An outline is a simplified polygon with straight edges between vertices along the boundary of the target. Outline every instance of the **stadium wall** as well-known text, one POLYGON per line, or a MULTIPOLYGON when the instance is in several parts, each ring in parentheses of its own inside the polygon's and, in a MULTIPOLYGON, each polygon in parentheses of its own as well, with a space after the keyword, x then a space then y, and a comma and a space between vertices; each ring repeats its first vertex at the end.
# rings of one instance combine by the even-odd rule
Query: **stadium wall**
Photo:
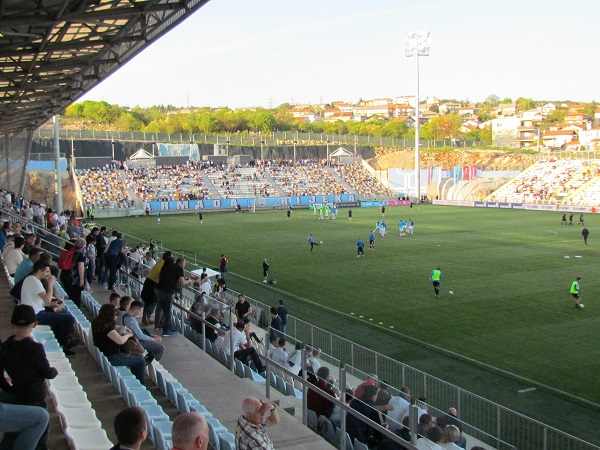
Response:
MULTIPOLYGON (((158 155, 157 147, 155 142, 134 141, 127 141, 59 139, 60 152, 66 155, 78 157, 112 158, 114 151, 114 160, 125 161, 138 150, 143 149, 152 155, 158 155)), ((300 145, 296 144, 296 159, 325 159, 327 155, 327 145, 300 145)), ((294 158, 294 145, 279 145, 277 146, 263 146, 262 153, 265 159, 286 159, 290 160, 294 158)), ((261 159, 261 144, 252 146, 227 145, 228 156, 239 155, 247 155, 254 159, 261 159)), ((34 138, 32 144, 32 159, 34 154, 53 154, 53 140, 46 138, 34 138)), ((210 143, 196 143, 191 144, 197 147, 198 151, 193 153, 201 160, 214 154, 214 145, 210 143)), ((356 148, 356 153, 366 159, 375 157, 373 146, 359 145, 356 148)), ((348 146, 348 151, 354 154, 354 146, 348 146)), ((329 145, 329 150, 333 151, 333 145, 329 145)))
POLYGON ((465 201, 455 200, 433 200, 432 204, 434 205, 467 207, 484 208, 514 209, 527 210, 549 211, 560 212, 589 213, 593 214, 600 213, 600 209, 593 206, 562 205, 550 204, 529 204, 515 203, 493 202, 465 201))

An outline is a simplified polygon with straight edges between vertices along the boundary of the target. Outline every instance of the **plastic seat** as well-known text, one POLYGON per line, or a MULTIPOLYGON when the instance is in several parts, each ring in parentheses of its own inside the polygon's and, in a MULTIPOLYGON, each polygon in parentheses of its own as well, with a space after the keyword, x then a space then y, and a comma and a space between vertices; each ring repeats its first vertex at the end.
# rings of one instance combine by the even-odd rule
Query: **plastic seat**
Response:
POLYGON ((219 435, 222 433, 228 433, 227 429, 215 418, 208 418, 207 421, 209 429, 209 443, 214 450, 220 450, 220 444, 219 435))
POLYGON ((182 389, 183 389, 183 387, 180 382, 175 381, 171 381, 167 380, 166 383, 166 393, 169 400, 176 406, 177 406, 177 390, 182 389))
POLYGON ((105 431, 101 428, 76 428, 68 427, 64 430, 68 441, 69 441, 69 447, 74 450, 105 450, 112 447, 113 443, 108 438, 105 431))
POLYGON ((214 417, 212 415, 201 403, 197 401, 192 401, 194 402, 189 402, 188 405, 190 412, 196 412, 202 415, 203 415, 206 419, 214 417))
POLYGON ((220 448, 222 450, 234 450, 236 449, 235 444, 235 435, 231 433, 227 432, 228 433, 223 433, 219 434, 219 438, 220 448))
POLYGON ((335 430, 332 423, 327 419, 321 420, 318 424, 318 433, 326 440, 332 444, 339 447, 339 443, 337 439, 335 430))
POLYGON ((127 390, 126 399, 129 406, 139 406, 143 404, 157 404, 156 400, 149 391, 144 388, 142 389, 131 389, 127 390))
POLYGON ((365 444, 359 441, 355 438, 354 441, 354 450, 369 450, 369 447, 365 444))
POLYGON ((65 430, 67 427, 78 428, 102 428, 101 424, 97 417, 95 412, 92 408, 80 407, 65 407, 60 405, 55 407, 65 430))
POLYGON ((121 395, 124 397, 126 396, 128 391, 136 389, 146 389, 139 381, 137 378, 133 377, 134 378, 119 378, 117 387, 121 395))
POLYGON ((235 359, 234 361, 235 369, 235 374, 239 376, 240 378, 244 378, 245 374, 244 364, 239 360, 235 359))
POLYGON ((168 450, 168 441, 170 441, 172 437, 172 429, 173 423, 170 421, 157 421, 153 423, 153 441, 158 450, 168 450))
POLYGON ((310 429, 316 432, 317 432, 318 418, 316 414, 313 410, 308 409, 307 412, 307 424, 310 429))
POLYGON ((176 381, 176 379, 169 373, 164 370, 158 370, 158 367, 156 373, 157 380, 157 384, 159 388, 163 393, 167 394, 167 381, 176 381))
POLYGON ((282 377, 278 376, 275 377, 276 385, 276 389, 280 392, 285 394, 286 393, 286 389, 285 382, 282 377))
MULTIPOLYGON (((58 374, 59 377, 64 374, 74 374, 73 368, 72 367, 68 359, 64 358, 66 359, 59 359, 51 362, 51 366, 57 369, 59 376, 58 374)), ((53 352, 53 354, 55 353, 57 352, 53 352)))
MULTIPOLYGON (((348 433, 345 433, 346 449, 347 450, 354 450, 354 447, 351 439, 348 433)), ((341 442, 341 430, 342 429, 338 428, 336 430, 336 434, 337 442, 341 442)))
POLYGON ((64 373, 49 381, 49 387, 50 391, 82 391, 83 389, 78 379, 73 372, 69 373, 64 373))
POLYGON ((177 407, 179 411, 183 413, 190 412, 189 403, 196 401, 195 397, 191 393, 186 390, 178 390, 176 393, 177 403, 177 407))
POLYGON ((84 407, 91 408, 91 404, 88 399, 86 393, 81 390, 58 390, 50 392, 54 400, 56 406, 71 407, 71 408, 78 407, 84 407))
MULTIPOLYGON (((163 421, 169 421, 169 416, 166 414, 161 406, 157 404, 143 404, 139 406, 144 410, 148 427, 148 430, 153 430, 153 426, 154 422, 163 421)), ((152 433, 149 433, 151 437, 152 437, 152 433)))

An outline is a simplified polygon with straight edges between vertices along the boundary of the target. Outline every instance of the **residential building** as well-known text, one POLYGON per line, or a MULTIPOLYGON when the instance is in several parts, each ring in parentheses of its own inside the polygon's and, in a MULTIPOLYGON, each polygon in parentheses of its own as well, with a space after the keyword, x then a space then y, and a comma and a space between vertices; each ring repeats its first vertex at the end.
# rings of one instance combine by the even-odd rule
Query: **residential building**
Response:
POLYGON ((576 132, 573 130, 553 130, 551 131, 547 131, 542 138, 542 140, 545 146, 553 148, 562 148, 566 144, 576 139, 576 132))
POLYGON ((459 103, 455 102, 446 102, 448 103, 440 104, 439 107, 439 114, 441 115, 445 115, 453 113, 458 113, 460 109, 463 106, 459 103))
POLYGON ((584 149, 589 150, 600 150, 600 126, 596 126, 588 130, 583 130, 579 132, 579 141, 584 149))
MULTIPOLYGON (((517 127, 517 146, 520 148, 528 148, 538 146, 538 141, 540 138, 540 130, 536 123, 540 122, 533 119, 525 118, 520 118, 519 123, 517 127)), ((540 114, 540 120, 541 118, 541 112, 540 114)))
POLYGON ((497 112, 498 116, 502 116, 506 117, 509 116, 513 116, 517 114, 517 105, 516 101, 515 101, 511 103, 501 104, 497 107, 497 112))
POLYGON ((492 142, 494 146, 501 147, 506 147, 517 148, 517 127, 520 126, 521 119, 514 116, 510 116, 508 117, 504 117, 493 119, 491 120, 492 126, 492 142))
POLYGON ((565 114, 565 118, 564 120, 566 125, 579 125, 583 124, 585 120, 585 116, 583 112, 572 112, 565 114))

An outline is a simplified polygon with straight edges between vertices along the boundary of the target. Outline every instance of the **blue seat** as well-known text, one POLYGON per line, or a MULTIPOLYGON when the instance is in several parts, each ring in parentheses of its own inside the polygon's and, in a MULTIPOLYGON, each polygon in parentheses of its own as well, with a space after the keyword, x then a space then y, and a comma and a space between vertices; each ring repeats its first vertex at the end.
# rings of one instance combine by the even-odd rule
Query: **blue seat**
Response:
POLYGON ((139 406, 143 404, 157 404, 156 400, 149 391, 145 389, 131 389, 127 390, 126 396, 127 402, 129 406, 139 406))
POLYGON ((369 450, 369 447, 365 444, 359 441, 355 438, 354 441, 354 450, 369 450))
MULTIPOLYGON (((354 447, 351 439, 348 433, 345 433, 346 449, 347 450, 354 450, 354 447)), ((336 434, 337 442, 341 442, 342 437, 341 434, 341 430, 342 429, 338 428, 336 430, 336 434)))
POLYGON ((158 450, 169 450, 168 441, 172 441, 172 429, 173 423, 170 421, 157 421, 153 423, 153 441, 158 450))
POLYGON ((189 412, 189 402, 197 401, 193 395, 186 390, 178 390, 176 393, 177 403, 177 407, 180 412, 184 413, 189 412))
POLYGON ((166 393, 169 400, 176 406, 177 406, 177 391, 180 389, 184 389, 180 382, 166 380, 166 393))
POLYGON ((244 364, 239 360, 235 359, 234 361, 235 369, 235 374, 239 376, 240 378, 244 378, 245 377, 245 373, 244 364))
POLYGON ((202 415, 207 419, 213 417, 211 413, 201 404, 199 402, 195 401, 196 402, 191 402, 188 404, 190 412, 196 412, 202 415))
POLYGON ((222 433, 228 433, 227 429, 215 418, 208 418, 207 421, 209 429, 209 443, 214 450, 220 450, 220 444, 219 435, 222 433))
MULTIPOLYGON (((139 406, 144 410, 148 427, 148 430, 153 430, 153 426, 154 422, 163 421, 169 421, 169 417, 164 411, 160 405, 156 404, 143 404, 139 406)), ((153 437, 153 433, 149 433, 149 434, 153 437)))
POLYGON ((286 393, 286 389, 285 382, 282 377, 278 376, 275 376, 276 386, 275 386, 278 391, 285 394, 286 393))
POLYGON ((235 435, 231 433, 227 432, 228 433, 223 433, 219 434, 219 436, 220 450, 234 450, 236 449, 235 442, 235 435))
MULTIPOLYGON (((125 398, 129 390, 140 389, 146 389, 139 381, 137 378, 133 377, 134 378, 117 378, 118 387, 120 394, 125 398)), ((129 405, 132 406, 134 405, 129 405)))

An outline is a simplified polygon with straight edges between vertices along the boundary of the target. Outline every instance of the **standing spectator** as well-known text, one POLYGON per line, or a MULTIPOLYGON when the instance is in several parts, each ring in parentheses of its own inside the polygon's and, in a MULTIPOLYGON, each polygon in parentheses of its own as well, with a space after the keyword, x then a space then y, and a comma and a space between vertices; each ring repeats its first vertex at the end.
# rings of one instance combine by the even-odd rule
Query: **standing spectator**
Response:
POLYGON ((134 376, 143 384, 144 383, 146 362, 143 356, 121 353, 120 348, 129 339, 135 336, 130 331, 121 336, 116 330, 116 321, 118 310, 113 304, 104 304, 100 309, 98 316, 92 322, 92 332, 94 345, 106 356, 111 364, 115 366, 124 366, 129 367, 134 376))
POLYGON ((45 408, 36 406, 31 406, 17 405, 0 402, 0 433, 4 433, 5 439, 0 442, 0 448, 10 448, 7 441, 15 439, 12 448, 19 449, 34 449, 47 428, 49 421, 49 415, 45 408))
POLYGON ((282 331, 283 327, 281 319, 277 313, 277 309, 275 307, 271 307, 270 310, 271 321, 270 325, 271 331, 271 341, 275 338, 279 339, 283 337, 282 331))
POLYGON ((114 428, 118 443, 109 450, 140 450, 141 446, 146 439, 148 431, 144 411, 139 407, 130 407, 121 411, 115 416, 114 423, 114 428))
POLYGON ((250 317, 254 311, 250 304, 247 301, 243 294, 239 294, 237 302, 234 307, 235 313, 239 321, 243 321, 245 319, 250 317))
POLYGON ((88 265, 86 272, 86 279, 87 283, 91 286, 95 275, 96 269, 96 260, 97 256, 96 245, 96 238, 92 232, 86 236, 86 249, 85 249, 88 265))
POLYGON ((247 397, 242 404, 242 409, 243 413, 238 420, 236 432, 236 450, 273 450, 274 447, 264 428, 266 426, 273 426, 279 423, 280 417, 275 405, 252 397, 247 397))
MULTIPOLYGON (((55 378, 58 373, 56 369, 50 366, 45 353, 43 345, 34 341, 31 337, 33 329, 37 324, 37 320, 34 309, 27 305, 17 305, 14 310, 11 318, 14 334, 3 343, 0 350, 0 375, 1 398, 3 402, 19 405, 39 406, 46 409, 45 399, 47 395, 45 380, 55 378), (7 382, 4 372, 10 377, 11 383, 7 382)), ((2 448, 22 448, 13 446, 18 438, 17 434, 7 433, 4 437, 2 448)), ((47 426, 38 443, 38 448, 46 448, 49 429, 47 426)))
POLYGON ((221 277, 225 278, 224 277, 228 270, 227 268, 228 260, 223 253, 221 256, 219 262, 219 269, 221 277))
MULTIPOLYGON (((589 234, 589 230, 584 226, 581 233, 583 237, 584 241, 584 245, 587 245, 587 241, 589 234)), ((15 240, 16 242, 16 239, 15 240)))
POLYGON ((287 309, 284 305, 284 300, 279 300, 279 305, 277 308, 277 313, 281 319, 282 325, 282 332, 287 335, 287 321, 288 311, 287 309))
POLYGON ((116 289, 117 273, 121 263, 122 258, 126 251, 126 247, 125 242, 122 238, 122 233, 117 233, 115 239, 109 244, 105 254, 105 261, 109 271, 108 286, 108 290, 116 289))
POLYGON ((81 303, 81 294, 84 289, 85 283, 85 275, 86 271, 85 267, 86 259, 84 252, 85 252, 86 243, 84 239, 80 238, 75 241, 75 243, 67 243, 65 247, 65 251, 74 251, 71 269, 65 269, 61 270, 60 277, 61 284, 70 299, 79 307, 81 303))
POLYGON ((92 229, 92 234, 95 234, 97 231, 96 238, 96 275, 98 278, 98 282, 101 284, 107 283, 105 276, 104 270, 105 266, 105 253, 107 246, 107 242, 106 238, 107 230, 104 225, 99 231, 96 227, 92 229))
POLYGON ((158 305, 161 309, 163 313, 163 337, 169 337, 177 335, 177 330, 171 329, 171 323, 172 319, 171 310, 173 298, 174 294, 182 287, 188 285, 194 281, 184 276, 184 270, 186 263, 185 258, 181 257, 174 263, 164 265, 160 272, 158 286, 158 305))
POLYGON ((263 283, 265 283, 265 285, 268 281, 268 277, 269 267, 270 267, 267 261, 267 258, 264 258, 262 265, 263 267, 263 283))
POLYGON ((142 324, 147 325, 153 323, 150 319, 155 309, 156 311, 155 319, 154 321, 155 329, 159 329, 162 328, 161 322, 162 312, 161 308, 156 308, 158 304, 158 284, 160 276, 160 273, 165 264, 169 264, 174 262, 171 252, 168 251, 163 254, 163 258, 154 265, 147 276, 142 288, 141 297, 145 304, 142 321, 142 324))
POLYGON ((194 412, 191 412, 178 415, 173 423, 172 432, 172 436, 173 448, 179 450, 207 450, 209 439, 209 430, 205 418, 201 414, 194 412))

